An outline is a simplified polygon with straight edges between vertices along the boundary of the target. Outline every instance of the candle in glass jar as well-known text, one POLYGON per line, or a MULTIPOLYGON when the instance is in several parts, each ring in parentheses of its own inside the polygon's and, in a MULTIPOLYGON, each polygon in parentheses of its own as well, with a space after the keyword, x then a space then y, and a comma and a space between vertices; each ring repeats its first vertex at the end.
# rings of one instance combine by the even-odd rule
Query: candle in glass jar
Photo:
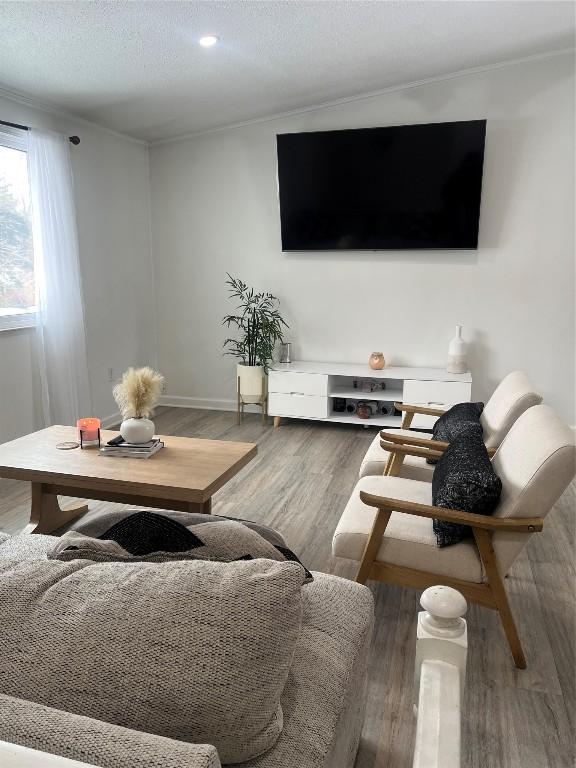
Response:
POLYGON ((100 420, 97 418, 83 418, 77 420, 78 437, 79 441, 81 437, 83 442, 98 441, 98 432, 100 428, 100 420), (79 435, 81 431, 83 435, 79 435))

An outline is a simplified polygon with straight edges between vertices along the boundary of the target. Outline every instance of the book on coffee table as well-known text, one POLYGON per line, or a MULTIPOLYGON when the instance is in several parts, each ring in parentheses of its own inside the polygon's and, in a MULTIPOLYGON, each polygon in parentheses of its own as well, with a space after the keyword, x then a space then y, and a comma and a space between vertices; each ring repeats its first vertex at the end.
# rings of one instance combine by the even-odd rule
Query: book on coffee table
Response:
POLYGON ((164 447, 164 442, 157 438, 143 444, 136 444, 124 442, 112 445, 105 445, 99 449, 100 455, 107 456, 125 458, 133 458, 146 459, 152 456, 164 447))

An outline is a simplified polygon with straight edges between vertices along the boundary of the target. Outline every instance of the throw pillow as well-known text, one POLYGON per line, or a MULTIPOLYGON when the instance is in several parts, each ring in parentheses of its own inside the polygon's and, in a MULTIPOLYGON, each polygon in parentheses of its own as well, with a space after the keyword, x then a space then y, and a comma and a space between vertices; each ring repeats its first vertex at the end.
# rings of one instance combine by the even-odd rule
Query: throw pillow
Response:
MULTIPOLYGON (((484 408, 484 403, 480 402, 473 403, 469 402, 455 404, 443 414, 434 424, 432 430, 432 439, 449 443, 472 426, 481 426, 479 420, 484 408)), ((436 464, 438 459, 427 459, 427 464, 436 464)))
POLYGON ((214 744, 223 763, 240 763, 271 749, 281 732, 283 720, 280 698, 286 683, 301 625, 303 569, 299 564, 261 560, 226 564, 203 561, 182 561, 159 563, 95 563, 87 561, 21 560, 0 558, 0 675, 2 693, 129 728, 184 741, 214 744))
MULTIPOLYGON (((127 514, 97 537, 86 536, 75 531, 69 531, 59 538, 47 557, 67 561, 79 558, 102 562, 109 561, 138 561, 159 562, 170 560, 194 559, 227 562, 260 558, 267 558, 278 561, 293 561, 301 564, 299 559, 284 543, 281 537, 269 528, 268 539, 264 535, 265 531, 258 532, 239 521, 212 516, 188 526, 163 515, 148 511, 127 514), (283 543, 272 543, 279 540, 283 543)), ((311 572, 305 569, 307 583, 313 580, 311 572)))
MULTIPOLYGON (((432 501, 435 506, 486 515, 492 514, 499 502, 502 486, 500 478, 496 475, 484 444, 481 429, 470 429, 452 441, 438 462, 433 474, 432 485, 432 501)), ((433 519, 433 528, 439 548, 454 544, 472 535, 469 526, 433 519)))

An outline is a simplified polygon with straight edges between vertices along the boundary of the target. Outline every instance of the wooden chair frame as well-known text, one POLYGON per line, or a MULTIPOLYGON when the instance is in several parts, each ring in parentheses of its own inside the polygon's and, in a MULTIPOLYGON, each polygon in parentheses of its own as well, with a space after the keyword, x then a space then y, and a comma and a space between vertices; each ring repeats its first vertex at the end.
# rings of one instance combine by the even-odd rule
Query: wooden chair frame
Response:
MULTIPOLYGON (((397 499, 382 497, 361 491, 360 498, 366 504, 378 510, 356 576, 356 581, 363 584, 369 579, 390 583, 400 586, 422 589, 438 584, 449 586, 459 590, 469 601, 497 610, 516 665, 520 669, 526 669, 526 661, 493 549, 492 536, 497 531, 530 533, 543 531, 543 518, 495 518, 458 510, 454 510, 397 499), (486 581, 481 583, 470 582, 429 572, 377 561, 376 557, 391 515, 393 511, 467 525, 471 527, 486 575, 486 581)), ((443 454, 438 442, 394 435, 397 441, 381 442, 382 447, 394 456, 412 455, 437 458, 443 454), (431 443, 431 449, 427 450, 419 443, 431 443), (411 442, 417 441, 416 445, 406 445, 406 438, 411 442)), ((384 433, 389 441, 391 435, 384 433)))

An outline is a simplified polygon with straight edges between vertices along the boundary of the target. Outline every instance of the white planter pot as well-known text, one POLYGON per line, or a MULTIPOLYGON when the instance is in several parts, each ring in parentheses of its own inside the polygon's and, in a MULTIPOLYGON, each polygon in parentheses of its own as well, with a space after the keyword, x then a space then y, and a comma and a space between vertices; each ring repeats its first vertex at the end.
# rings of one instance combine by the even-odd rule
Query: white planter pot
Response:
POLYGON ((263 366, 252 366, 237 364, 237 376, 239 380, 240 393, 243 403, 257 403, 261 402, 262 396, 266 389, 266 375, 263 366))
POLYGON ((122 422, 120 429, 120 433, 125 442, 137 444, 147 443, 153 438, 155 430, 155 426, 154 422, 146 418, 131 418, 122 422))
POLYGON ((467 372, 467 362, 466 358, 467 346, 466 342, 462 338, 462 326, 457 324, 455 335, 449 345, 447 371, 450 373, 463 373, 467 372))

